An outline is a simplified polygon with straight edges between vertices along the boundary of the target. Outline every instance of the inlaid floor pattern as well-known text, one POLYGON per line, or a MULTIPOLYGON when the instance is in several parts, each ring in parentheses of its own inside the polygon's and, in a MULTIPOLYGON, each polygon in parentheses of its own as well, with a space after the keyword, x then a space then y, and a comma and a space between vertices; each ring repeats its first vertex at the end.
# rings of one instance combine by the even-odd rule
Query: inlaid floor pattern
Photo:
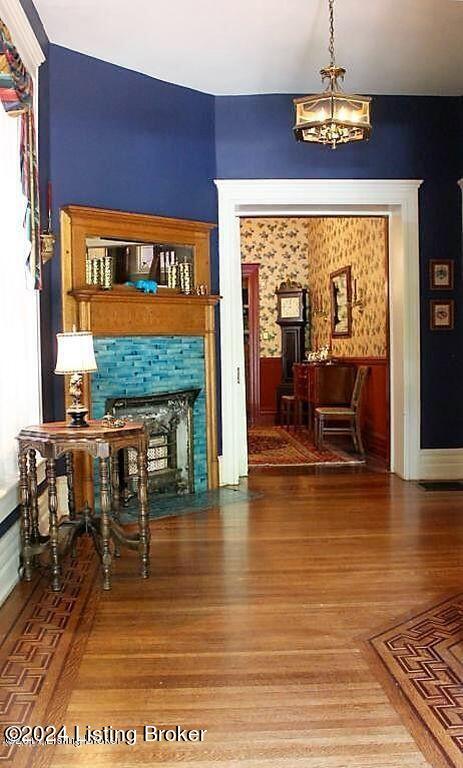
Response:
POLYGON ((392 694, 397 693, 400 698, 395 699, 398 706, 409 719, 419 741, 426 747, 426 742, 430 741, 434 754, 435 765, 463 766, 463 592, 386 629, 372 636, 368 642, 393 682, 392 694))

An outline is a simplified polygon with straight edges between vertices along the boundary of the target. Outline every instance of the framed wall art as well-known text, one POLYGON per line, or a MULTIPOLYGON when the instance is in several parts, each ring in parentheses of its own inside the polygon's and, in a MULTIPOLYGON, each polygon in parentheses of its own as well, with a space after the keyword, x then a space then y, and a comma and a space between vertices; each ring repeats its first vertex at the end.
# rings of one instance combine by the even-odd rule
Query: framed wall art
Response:
POLYGON ((452 260, 431 259, 429 263, 430 279, 430 290, 452 290, 454 286, 454 264, 452 260))
POLYGON ((352 329, 352 290, 351 269, 350 265, 330 274, 331 319, 331 334, 333 338, 351 337, 352 329))
POLYGON ((452 330, 454 327, 454 301, 451 299, 438 299, 434 300, 430 300, 430 330, 452 330))

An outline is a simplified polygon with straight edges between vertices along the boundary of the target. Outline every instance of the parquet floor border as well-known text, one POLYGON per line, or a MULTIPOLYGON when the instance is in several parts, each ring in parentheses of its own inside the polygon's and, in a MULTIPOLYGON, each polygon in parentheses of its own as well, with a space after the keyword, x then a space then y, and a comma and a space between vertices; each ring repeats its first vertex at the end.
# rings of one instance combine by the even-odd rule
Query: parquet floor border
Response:
POLYGON ((8 745, 3 738, 4 729, 9 725, 35 724, 39 725, 56 724, 63 719, 72 686, 92 623, 101 592, 96 576, 98 562, 91 543, 82 540, 79 544, 78 558, 66 561, 63 576, 63 590, 57 594, 51 590, 47 573, 40 577, 30 589, 25 585, 27 596, 20 610, 5 631, 0 650, 0 763, 22 768, 34 760, 34 766, 48 766, 53 747, 35 747, 8 745))
POLYGON ((453 650, 457 645, 463 646, 463 592, 432 605, 425 609, 401 618, 391 626, 378 630, 364 641, 364 647, 370 662, 391 700, 429 761, 437 768, 460 768, 463 764, 463 664, 453 650))

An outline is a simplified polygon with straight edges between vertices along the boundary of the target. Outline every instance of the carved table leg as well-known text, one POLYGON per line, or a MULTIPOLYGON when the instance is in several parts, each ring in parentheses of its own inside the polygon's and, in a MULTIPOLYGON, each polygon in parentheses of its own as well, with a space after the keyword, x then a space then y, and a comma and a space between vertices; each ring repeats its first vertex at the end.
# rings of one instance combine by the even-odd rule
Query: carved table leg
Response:
POLYGON ((68 451, 65 456, 67 484, 68 496, 68 500, 69 520, 75 520, 76 514, 75 500, 74 487, 74 466, 73 455, 72 451, 68 451))
POLYGON ((38 518, 39 518, 38 499, 37 476, 37 467, 35 450, 29 450, 29 471, 28 475, 29 487, 29 500, 31 520, 31 540, 33 544, 39 542, 40 536, 38 518))
POLYGON ((103 589, 108 591, 111 587, 111 566, 110 537, 110 502, 109 483, 108 458, 99 458, 100 484, 101 508, 101 526, 102 548, 103 584, 103 589))
POLYGON ((139 446, 137 459, 138 465, 138 484, 139 506, 138 520, 139 534, 139 550, 141 565, 141 574, 143 578, 149 578, 149 562, 150 532, 148 516, 147 485, 147 450, 146 441, 139 446))
POLYGON ((21 509, 21 531, 22 553, 22 562, 24 570, 24 577, 26 581, 30 581, 32 577, 32 562, 30 550, 31 540, 31 521, 29 501, 29 492, 27 472, 27 452, 20 449, 18 460, 19 466, 19 497, 21 509))
POLYGON ((50 541, 52 579, 52 587, 53 591, 61 591, 61 579, 58 546, 58 525, 57 506, 56 474, 55 459, 47 459, 46 464, 46 470, 48 486, 49 519, 50 541))
MULTIPOLYGON (((65 455, 65 468, 67 484, 68 517, 70 521, 74 521, 76 517, 75 497, 74 490, 74 459, 72 451, 68 451, 65 455)), ((74 560, 77 555, 76 547, 77 545, 77 538, 73 536, 71 548, 71 556, 74 560)))
MULTIPOLYGON (((117 451, 111 455, 110 460, 111 481, 112 489, 112 512, 113 518, 118 525, 120 525, 120 497, 118 457, 118 453, 117 451)), ((114 553, 115 557, 120 557, 120 548, 116 538, 114 540, 114 553)))

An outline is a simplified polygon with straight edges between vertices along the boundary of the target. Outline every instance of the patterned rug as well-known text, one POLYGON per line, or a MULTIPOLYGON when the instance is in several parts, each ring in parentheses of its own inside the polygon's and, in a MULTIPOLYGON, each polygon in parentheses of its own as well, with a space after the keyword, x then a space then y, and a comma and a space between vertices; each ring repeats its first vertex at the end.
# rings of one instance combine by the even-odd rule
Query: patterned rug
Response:
POLYGON ((430 763, 439 768, 461 768, 463 764, 463 592, 389 628, 369 638, 367 642, 370 658, 392 701, 406 722, 430 763))
POLYGON ((315 466, 323 464, 329 464, 333 466, 349 464, 353 465, 365 463, 362 459, 339 450, 331 445, 327 446, 322 450, 317 449, 310 434, 306 429, 288 430, 279 426, 271 426, 267 427, 254 427, 249 429, 248 438, 249 466, 271 467, 276 466, 315 466))

